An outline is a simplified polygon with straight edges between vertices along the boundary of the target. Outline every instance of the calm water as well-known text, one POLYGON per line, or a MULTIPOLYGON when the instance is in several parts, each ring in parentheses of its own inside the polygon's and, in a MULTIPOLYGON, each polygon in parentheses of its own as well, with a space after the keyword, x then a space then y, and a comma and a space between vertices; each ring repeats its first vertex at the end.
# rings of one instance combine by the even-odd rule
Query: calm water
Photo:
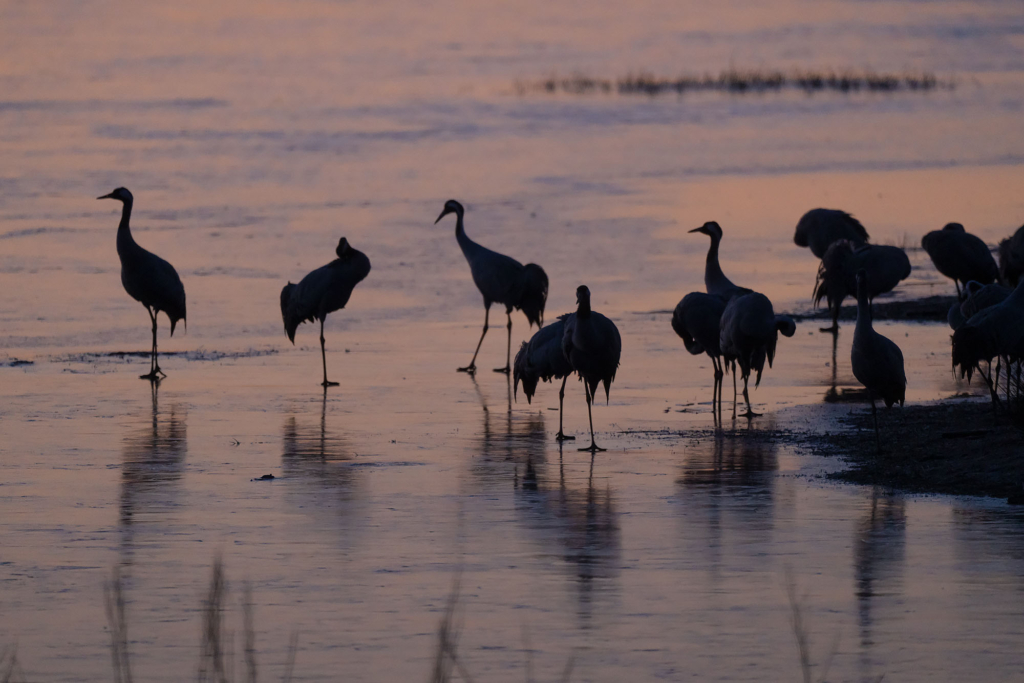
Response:
MULTIPOLYGON (((192 674, 198 655, 200 603, 214 555, 222 553, 230 579, 253 581, 261 672, 280 672, 291 631, 299 631, 298 679, 415 680, 428 677, 439 616, 460 570, 461 658, 476 680, 523 680, 529 662, 542 680, 556 680, 571 656, 576 680, 778 680, 800 676, 786 587, 790 575, 808 624, 816 666, 834 654, 829 680, 1008 680, 1020 676, 1024 572, 1024 515, 995 501, 915 497, 831 484, 819 476, 839 466, 796 449, 780 433, 829 425, 852 408, 820 403, 830 386, 853 386, 848 360, 852 325, 842 331, 834 368, 829 340, 808 323, 779 345, 778 357, 752 398, 767 417, 712 431, 709 362, 686 354, 663 312, 701 284, 707 238, 685 232, 711 218, 724 226, 723 268, 736 282, 767 292, 780 310, 806 310, 817 263, 791 242, 795 221, 809 207, 834 206, 854 211, 878 242, 917 245, 923 233, 956 219, 993 244, 1024 222, 1024 15, 1016 2, 635 3, 619 6, 530 2, 487 6, 452 3, 176 3, 161 8, 122 3, 5 3, 0 10, 0 472, 0 647, 13 642, 32 680, 110 680, 101 584, 117 564, 125 577, 136 680, 179 680, 192 674), (449 196, 466 201, 468 234, 486 245, 544 266, 552 280, 548 316, 572 309, 576 284, 589 284, 597 308, 619 322, 625 353, 609 406, 594 407, 599 442, 610 450, 595 457, 555 445, 557 388, 543 384, 532 406, 512 400, 506 378, 485 371, 475 380, 453 371, 471 355, 483 313, 449 223, 432 224, 449 196), (728 67, 924 70, 957 80, 956 89, 925 94, 623 97, 518 96, 513 83, 556 74, 715 73, 728 67), (138 379, 146 360, 109 354, 148 348, 147 316, 121 289, 114 243, 119 204, 94 200, 120 184, 134 191, 137 241, 176 264, 189 296, 188 333, 160 338, 169 377, 155 392, 138 379), (321 393, 315 329, 301 327, 293 348, 282 333, 277 301, 281 285, 330 260, 341 235, 370 256, 374 271, 327 325, 328 362, 341 387, 321 393)), ((938 325, 880 324, 905 350, 912 402, 964 392, 949 373, 947 329, 938 325)), ((897 297, 952 292, 917 251, 914 272, 897 297)), ((569 384, 565 427, 583 438, 587 413, 578 385, 569 384)), ((505 330, 494 328, 481 350, 481 368, 502 365, 505 330)), ((239 632, 238 590, 232 592, 229 621, 239 632)), ((513 344, 529 334, 517 313, 513 344)))

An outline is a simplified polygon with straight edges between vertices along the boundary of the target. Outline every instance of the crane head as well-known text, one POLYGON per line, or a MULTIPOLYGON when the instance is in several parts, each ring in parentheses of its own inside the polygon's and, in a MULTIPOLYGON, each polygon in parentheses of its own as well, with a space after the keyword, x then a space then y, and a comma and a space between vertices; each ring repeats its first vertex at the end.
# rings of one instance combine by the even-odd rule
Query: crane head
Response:
POLYGON ((576 291, 576 303, 579 304, 584 302, 589 303, 590 299, 590 291, 588 287, 584 285, 580 285, 576 291))
POLYGON ((445 204, 443 210, 435 222, 436 225, 442 218, 451 213, 456 213, 460 218, 464 212, 464 208, 461 203, 453 199, 449 199, 445 204))
POLYGON ((348 253, 352 249, 344 236, 339 241, 338 245, 336 249, 336 253, 339 259, 344 259, 348 253))
POLYGON ((96 199, 101 199, 110 198, 119 200, 123 202, 132 202, 133 197, 130 191, 123 187, 119 187, 108 194, 99 197, 96 199))
POLYGON ((943 227, 943 231, 958 232, 962 233, 966 231, 962 224, 953 222, 947 224, 943 227))
POLYGON ((709 221, 700 227, 689 231, 691 233, 699 232, 710 236, 714 238, 716 237, 720 239, 723 235, 723 231, 717 222, 713 221, 709 221))

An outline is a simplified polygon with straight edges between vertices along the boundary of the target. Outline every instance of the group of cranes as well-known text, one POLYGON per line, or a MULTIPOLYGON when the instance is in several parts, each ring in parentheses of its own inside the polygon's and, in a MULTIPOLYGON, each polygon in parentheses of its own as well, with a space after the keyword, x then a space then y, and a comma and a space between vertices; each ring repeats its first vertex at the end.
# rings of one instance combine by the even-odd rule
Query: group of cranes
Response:
MULTIPOLYGON (((579 450, 600 451, 594 437, 592 407, 598 386, 603 383, 607 399, 621 358, 621 337, 614 322, 591 308, 590 290, 581 284, 576 291, 577 308, 545 327, 543 322, 549 283, 545 270, 533 263, 524 264, 472 241, 464 231, 465 208, 457 200, 448 200, 435 223, 452 213, 456 215, 456 237, 486 308, 484 326, 470 364, 457 370, 472 374, 488 325, 491 304, 505 304, 507 320, 506 365, 494 371, 513 375, 516 394, 520 381, 530 402, 540 381, 560 380, 558 441, 575 438, 564 433, 562 412, 566 380, 574 372, 584 385, 591 436, 590 446, 579 450), (538 331, 522 345, 511 363, 512 310, 521 310, 538 331)), ((830 208, 808 211, 798 222, 794 242, 821 258, 814 294, 815 303, 827 298, 833 326, 822 330, 837 333, 839 308, 847 295, 857 297, 857 321, 850 358, 854 375, 866 388, 871 402, 877 441, 880 447, 875 399, 890 405, 905 402, 906 380, 902 353, 896 344, 873 330, 870 304, 875 296, 890 291, 910 274, 910 263, 902 248, 870 244, 867 230, 851 214, 830 208)), ((952 361, 968 379, 981 363, 1003 358, 1008 368, 1016 361, 1018 376, 1024 348, 1024 227, 1000 244, 998 266, 983 241, 967 233, 958 222, 926 234, 921 243, 941 273, 955 281, 959 301, 948 314, 953 334, 952 361), (1001 279, 1016 290, 993 283, 1001 279)), ((736 367, 744 382, 745 417, 756 417, 749 400, 749 378, 753 372, 758 387, 766 362, 772 367, 779 333, 792 338, 797 326, 791 317, 776 314, 770 300, 763 294, 734 284, 723 272, 718 257, 724 230, 711 220, 693 231, 710 236, 704 271, 705 292, 690 292, 676 306, 670 323, 691 355, 708 354, 714 369, 714 409, 720 414, 724 373, 733 370, 734 412, 737 401, 736 367)), ((163 311, 170 319, 172 336, 178 321, 187 319, 185 290, 172 265, 136 244, 129 226, 134 196, 122 186, 98 199, 115 198, 124 205, 116 239, 123 286, 130 296, 144 305, 152 321, 151 371, 140 377, 154 381, 165 375, 158 365, 157 315, 163 311)), ((323 326, 328 314, 345 307, 356 285, 368 276, 371 266, 368 257, 341 238, 336 249, 336 259, 283 288, 279 301, 286 334, 292 343, 300 323, 319 321, 324 388, 339 384, 328 380, 323 326)), ((997 400, 998 370, 992 396, 997 400)))

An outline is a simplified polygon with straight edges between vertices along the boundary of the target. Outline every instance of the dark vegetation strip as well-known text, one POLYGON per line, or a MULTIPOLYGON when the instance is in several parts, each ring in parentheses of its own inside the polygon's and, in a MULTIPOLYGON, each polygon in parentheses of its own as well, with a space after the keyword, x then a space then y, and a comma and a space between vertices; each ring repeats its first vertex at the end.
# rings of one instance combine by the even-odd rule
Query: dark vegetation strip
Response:
POLYGON ((716 75, 685 75, 675 78, 660 77, 649 73, 629 74, 618 79, 596 78, 581 74, 562 77, 555 75, 536 81, 515 81, 515 91, 522 96, 530 92, 564 93, 577 95, 594 94, 646 95, 651 96, 662 94, 711 91, 737 94, 775 92, 783 90, 801 90, 808 93, 826 91, 846 93, 865 92, 918 92, 954 88, 953 80, 943 80, 930 73, 879 73, 871 71, 809 71, 747 70, 728 69, 716 75))

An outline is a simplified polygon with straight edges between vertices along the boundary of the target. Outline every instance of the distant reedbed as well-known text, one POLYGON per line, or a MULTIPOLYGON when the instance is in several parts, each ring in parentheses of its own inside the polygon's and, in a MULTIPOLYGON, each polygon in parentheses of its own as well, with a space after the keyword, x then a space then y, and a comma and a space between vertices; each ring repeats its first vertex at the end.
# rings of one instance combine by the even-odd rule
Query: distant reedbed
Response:
POLYGON ((716 91, 736 94, 774 92, 785 90, 801 90, 808 93, 822 91, 851 92, 895 92, 908 91, 919 92, 954 88, 954 81, 941 79, 930 73, 884 73, 862 70, 822 71, 740 70, 731 68, 718 74, 684 75, 674 78, 661 77, 645 72, 631 74, 615 79, 597 78, 579 74, 564 77, 555 75, 535 81, 518 80, 513 84, 517 94, 523 95, 533 92, 562 93, 578 95, 598 93, 628 95, 654 95, 706 91, 716 91))

